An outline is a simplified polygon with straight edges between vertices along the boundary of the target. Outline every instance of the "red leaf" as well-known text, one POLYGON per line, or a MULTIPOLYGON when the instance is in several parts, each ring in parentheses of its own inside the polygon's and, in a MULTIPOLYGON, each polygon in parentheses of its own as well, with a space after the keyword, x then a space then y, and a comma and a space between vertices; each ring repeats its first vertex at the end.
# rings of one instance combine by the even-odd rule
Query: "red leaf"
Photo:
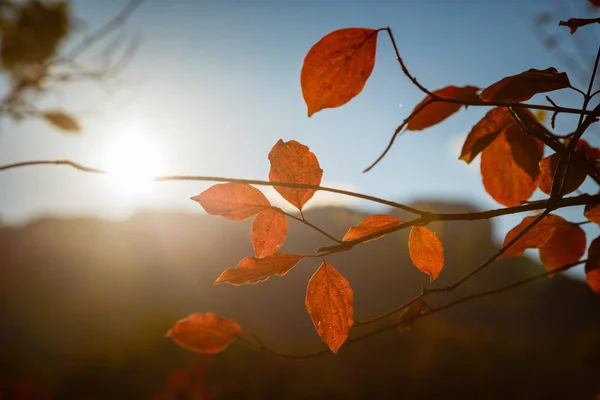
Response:
MULTIPOLYGON (((268 155, 271 166, 268 179, 272 182, 282 182, 300 184, 319 185, 322 177, 323 171, 320 167, 316 156, 310 151, 308 147, 293 140, 284 143, 281 139, 274 146, 268 155)), ((311 199, 316 191, 315 189, 292 188, 287 187, 275 186, 275 188, 281 195, 285 199, 300 210, 301 210, 307 201, 311 199)))
POLYGON ((596 224, 600 224, 600 204, 596 204, 592 205, 590 204, 585 206, 584 212, 584 216, 590 221, 596 224))
POLYGON ((374 68, 378 34, 377 30, 365 28, 348 28, 334 31, 325 36, 311 48, 305 58, 301 73, 301 85, 303 96, 308 108, 308 117, 323 109, 339 107, 345 104, 360 93, 374 68))
POLYGON ((600 293, 600 236, 591 242, 588 252, 588 258, 585 265, 586 279, 588 284, 596 293, 600 293))
POLYGON ((190 316, 175 323, 174 327, 167 332, 166 336, 171 337, 177 344, 186 349, 207 354, 215 354, 220 352, 227 348, 236 337, 242 333, 242 330, 236 322, 231 319, 225 318, 221 318, 212 313, 203 314, 199 313, 190 316))
MULTIPOLYGON (((460 109, 461 104, 448 103, 437 101, 426 106, 416 115, 409 122, 407 126, 407 130, 422 130, 439 123, 449 117, 460 109)), ((477 92, 479 91, 479 87, 469 86, 462 87, 450 86, 434 91, 433 94, 445 99, 468 100, 478 100, 477 92)), ((416 106, 413 112, 420 108, 424 104, 431 100, 429 95, 423 101, 416 106)))
POLYGON ((262 258, 251 257, 247 257, 242 260, 235 269, 226 269, 214 283, 218 284, 227 282, 238 286, 245 283, 255 283, 263 281, 274 275, 283 276, 297 264, 305 256, 285 253, 275 253, 262 258))
MULTIPOLYGON (((350 228, 341 241, 351 241, 356 240, 374 233, 397 225, 403 222, 402 220, 393 216, 380 214, 381 215, 373 215, 366 218, 357 225, 350 228)), ((381 236, 365 241, 375 240, 380 238, 383 236, 381 236)))
MULTIPOLYGON (((540 258, 545 268, 549 271, 577 261, 582 257, 585 251, 586 241, 585 232, 577 225, 572 223, 557 215, 549 214, 539 222, 514 244, 506 250, 500 258, 522 255, 527 248, 536 248, 540 250, 540 258)), ((524 218, 522 222, 508 232, 505 238, 503 246, 505 246, 536 218, 536 216, 530 216, 524 218)))
MULTIPOLYGON (((600 7, 600 0, 588 0, 592 5, 596 7, 600 7)), ((599 394, 600 396, 600 391, 599 394)))
MULTIPOLYGON (((566 181, 563 186, 562 194, 565 195, 577 190, 585 180, 587 175, 584 169, 586 159, 585 150, 579 149, 574 152, 569 169, 566 181)), ((549 195, 551 194, 554 175, 559 163, 560 155, 556 153, 544 158, 540 161, 539 166, 541 173, 538 185, 541 191, 549 195)))
POLYGON ((241 221, 262 211, 270 206, 268 199, 263 195, 261 191, 247 184, 233 183, 223 183, 214 185, 200 194, 191 198, 202 206, 206 212, 212 215, 220 215, 230 220, 241 221))
POLYGON ((412 303, 407 307, 401 311, 400 316, 400 323, 397 327, 398 332, 402 333, 408 330, 412 329, 417 318, 422 314, 428 311, 430 309, 424 301, 420 299, 412 303))
POLYGON ((498 107, 489 111, 471 130, 463 146, 460 158, 469 164, 475 157, 492 143, 495 139, 509 124, 513 123, 511 115, 507 107, 498 107))
POLYGON ((506 77, 483 90, 480 96, 484 101, 506 101, 519 102, 527 100, 537 94, 570 87, 570 83, 567 74, 563 72, 559 73, 555 68, 552 67, 544 70, 530 69, 519 74, 506 77))
POLYGON ((321 265, 308 282, 305 304, 308 312, 318 333, 334 354, 337 352, 347 338, 352 325, 354 312, 353 305, 353 292, 348 281, 324 259, 321 265))
POLYGON ((278 250, 285 240, 287 228, 287 220, 285 215, 274 209, 268 209, 259 213, 254 219, 251 231, 251 236, 256 257, 261 258, 271 254, 278 250))
POLYGON ((410 258, 415 266, 421 271, 431 276, 431 281, 436 280, 442 269, 444 264, 444 255, 442 243, 432 231, 425 227, 419 226, 413 226, 410 232, 408 245, 410 258))
POLYGON ((499 135, 490 146, 483 151, 480 168, 485 189, 497 202, 508 207, 515 206, 528 199, 536 189, 539 172, 533 178, 531 174, 536 172, 535 166, 541 159, 543 155, 543 143, 523 132, 518 125, 511 125, 499 135))

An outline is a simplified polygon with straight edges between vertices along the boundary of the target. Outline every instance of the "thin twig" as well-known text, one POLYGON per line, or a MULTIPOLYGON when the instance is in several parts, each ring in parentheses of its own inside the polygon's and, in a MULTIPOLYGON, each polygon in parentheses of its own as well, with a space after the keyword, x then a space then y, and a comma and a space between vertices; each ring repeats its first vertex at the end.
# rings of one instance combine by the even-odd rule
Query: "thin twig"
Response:
POLYGON ((317 226, 313 224, 307 220, 302 218, 300 218, 292 214, 288 213, 277 207, 274 207, 275 210, 290 218, 291 218, 311 228, 325 236, 331 240, 336 242, 338 243, 342 243, 342 241, 329 234, 317 226))

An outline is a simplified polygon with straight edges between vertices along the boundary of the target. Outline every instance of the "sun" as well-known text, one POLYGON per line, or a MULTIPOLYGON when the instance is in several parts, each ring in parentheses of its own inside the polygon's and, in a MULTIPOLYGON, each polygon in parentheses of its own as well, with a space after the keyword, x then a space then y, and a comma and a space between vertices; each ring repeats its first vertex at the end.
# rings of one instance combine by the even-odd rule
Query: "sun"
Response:
POLYGON ((145 195, 150 194, 155 186, 152 179, 163 171, 163 167, 161 153, 158 145, 152 141, 150 137, 137 132, 134 132, 126 134, 120 135, 107 150, 105 155, 104 166, 110 177, 112 183, 119 194, 127 197, 145 195))

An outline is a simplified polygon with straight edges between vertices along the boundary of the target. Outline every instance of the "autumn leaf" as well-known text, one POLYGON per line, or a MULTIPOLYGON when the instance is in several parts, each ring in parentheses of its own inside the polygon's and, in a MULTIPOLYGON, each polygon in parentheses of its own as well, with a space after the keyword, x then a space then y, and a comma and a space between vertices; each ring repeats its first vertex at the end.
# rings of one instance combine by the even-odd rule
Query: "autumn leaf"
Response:
POLYGON ((444 255, 442 243, 432 231, 425 227, 419 226, 413 226, 410 231, 408 244, 410 257, 414 265, 421 271, 431 276, 431 281, 436 280, 442 269, 444 264, 444 255))
POLYGON ((261 258, 251 257, 247 257, 240 261, 238 265, 235 269, 226 269, 217 279, 214 284, 226 283, 230 283, 237 286, 247 283, 255 283, 263 281, 274 275, 283 276, 297 264, 304 256, 286 253, 275 253, 261 258))
POLYGON ((200 204, 208 214, 215 215, 220 215, 227 219, 235 221, 241 221, 262 211, 271 206, 270 203, 261 191, 247 184, 233 183, 215 184, 200 194, 190 198, 200 204))
MULTIPOLYGON (((462 104, 448 103, 440 101, 436 101, 426 106, 407 123, 407 130, 422 130, 432 126, 444 120, 459 110, 462 104)), ((445 99, 466 100, 479 100, 476 94, 480 89, 474 86, 457 87, 455 86, 447 86, 447 87, 434 91, 433 94, 445 99)), ((414 108, 413 113, 429 101, 432 97, 428 96, 414 108)))
POLYGON ((72 132, 76 133, 80 132, 80 127, 76 120, 71 116, 61 111, 47 111, 42 114, 43 118, 47 120, 48 122, 66 132, 72 132))
POLYGON ((333 353, 337 352, 348 336, 351 327, 354 321, 353 296, 353 292, 348 281, 324 259, 321 265, 308 282, 305 302, 307 310, 319 335, 329 347, 333 353))
POLYGON ((585 264, 586 279, 588 284, 592 289, 596 293, 600 293, 600 236, 591 242, 588 252, 588 258, 585 264))
MULTIPOLYGON (((584 149, 579 149, 574 152, 571 160, 571 164, 568 171, 566 180, 565 180, 561 194, 564 195, 568 194, 578 189, 585 180, 587 176, 585 169, 586 157, 584 149)), ((550 195, 552 191, 553 179, 561 157, 558 153, 556 153, 544 158, 540 161, 539 166, 541 173, 538 185, 541 191, 546 194, 550 195)))
POLYGON ((585 206, 584 211, 584 216, 590 221, 596 224, 600 224, 600 204, 589 204, 585 206))
POLYGON ((186 349, 201 353, 210 354, 215 354, 220 352, 227 348, 236 337, 238 335, 242 334, 242 330, 238 324, 231 319, 219 317, 213 313, 198 313, 189 316, 175 323, 174 327, 167 332, 166 336, 172 338, 177 344, 186 349))
MULTIPOLYGON (((522 255, 526 249, 533 248, 539 249, 540 257, 543 265, 549 271, 577 261, 582 257, 585 251, 586 241, 585 233, 581 227, 568 221, 557 215, 549 214, 535 225, 513 245, 508 248, 500 258, 522 255)), ((538 216, 529 216, 524 218, 522 222, 507 233, 504 242, 503 247, 513 240, 518 234, 534 220, 538 216)))
POLYGON ((528 100, 536 94, 547 92, 570 87, 570 83, 567 74, 563 72, 559 73, 555 68, 552 67, 544 70, 530 69, 519 74, 506 77, 483 90, 480 96, 484 101, 505 101, 520 102, 528 100))
POLYGON ((509 124, 513 123, 511 115, 507 107, 496 107, 488 112, 470 131, 464 144, 461 152, 460 159, 468 163, 472 162, 475 157, 489 146, 494 140, 509 124))
POLYGON ((251 237, 256 257, 261 258, 271 254, 278 250, 285 240, 287 229, 287 221, 286 216, 279 211, 274 209, 268 209, 258 213, 254 219, 251 231, 251 237))
POLYGON ((339 107, 345 104, 360 93, 374 68, 378 34, 377 30, 366 28, 347 28, 334 31, 326 35, 313 46, 305 57, 301 73, 301 85, 303 96, 308 108, 308 117, 323 109, 339 107))
MULTIPOLYGON (((341 241, 353 241, 377 232, 397 225, 403 222, 401 219, 388 215, 381 214, 369 216, 363 220, 356 226, 351 227, 341 241)), ((380 238, 383 236, 379 236, 365 241, 375 240, 380 238)))
MULTIPOLYGON (((274 146, 268 156, 271 166, 269 174, 269 178, 270 182, 279 182, 314 185, 316 186, 320 185, 323 172, 315 155, 310 151, 308 147, 296 141, 292 140, 284 142, 280 139, 274 146)), ((315 189, 294 188, 278 186, 275 186, 275 190, 280 193, 282 197, 300 210, 313 196, 316 191, 315 189)))
POLYGON ((543 156, 543 143, 523 132, 518 125, 511 125, 501 133, 491 145, 482 152, 480 168, 485 189, 498 203, 508 207, 515 206, 528 199, 536 189, 539 172, 536 167, 543 156), (531 175, 537 171, 535 178, 531 175))
POLYGON ((421 299, 413 302, 407 307, 402 310, 400 314, 400 324, 396 326, 399 333, 403 333, 408 330, 412 329, 417 318, 422 314, 428 311, 430 309, 425 302, 421 299))

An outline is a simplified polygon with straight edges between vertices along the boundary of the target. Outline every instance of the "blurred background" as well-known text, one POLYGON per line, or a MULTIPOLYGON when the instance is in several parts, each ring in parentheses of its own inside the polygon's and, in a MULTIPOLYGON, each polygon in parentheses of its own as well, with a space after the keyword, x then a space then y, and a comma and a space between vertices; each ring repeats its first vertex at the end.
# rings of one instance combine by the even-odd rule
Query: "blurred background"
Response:
MULTIPOLYGON (((582 268, 428 317, 403 334, 392 331, 312 360, 292 361, 278 358, 240 342, 215 357, 196 356, 163 336, 175 321, 193 313, 211 311, 234 320, 281 353, 303 354, 324 348, 304 307, 305 286, 319 263, 305 260, 284 277, 241 287, 212 284, 221 272, 252 252, 249 221, 235 223, 205 215, 201 207, 188 199, 211 185, 197 182, 149 182, 157 174, 186 174, 268 179, 268 153, 278 139, 299 141, 312 149, 324 170, 323 185, 356 191, 441 212, 466 212, 500 207, 482 188, 478 158, 470 166, 458 159, 465 136, 487 110, 470 107, 431 129, 403 134, 387 157, 369 173, 360 172, 383 152, 393 131, 424 96, 402 75, 387 36, 380 36, 375 69, 362 93, 342 108, 324 110, 308 119, 298 80, 303 60, 310 47, 328 32, 345 27, 391 27, 406 65, 422 84, 433 90, 452 84, 484 86, 527 69, 554 67, 569 74, 572 84, 586 90, 600 38, 597 25, 586 26, 573 35, 557 21, 600 15, 587 1, 478 1, 464 0, 294 1, 115 0, 43 1, 0 1, 0 164, 43 159, 66 159, 113 172, 102 176, 53 166, 12 169, 0 172, 0 399, 175 399, 258 398, 323 399, 400 398, 548 398, 593 399, 600 389, 600 299, 585 285, 582 268)), ((429 278, 410 265, 405 231, 335 256, 329 260, 350 282, 355 292, 356 320, 366 320, 394 308, 418 294, 429 278)), ((494 253, 508 231, 522 220, 523 214, 486 221, 437 223, 432 228, 444 243, 447 263, 439 278, 440 286, 458 279, 494 253)), ((308 204, 307 219, 339 237, 369 213, 397 213, 373 204, 319 191, 308 204)), ((432 306, 544 272, 533 252, 526 257, 500 261, 456 292, 431 299, 432 306)), ((291 220, 285 252, 309 252, 331 243, 291 220)), ((560 105, 580 107, 582 96, 569 90, 549 94, 560 105)), ((559 115, 555 132, 572 132, 576 118, 559 115)), ((582 206, 558 212, 573 222, 584 221, 582 206)), ((293 212, 273 189, 263 189, 272 203, 293 212)), ((593 145, 600 145, 595 125, 583 137, 593 145)), ((594 224, 586 224, 588 243, 600 233, 594 224)), ((579 190, 593 194, 599 189, 589 180, 579 190)), ((530 102, 547 104, 543 94, 530 102)), ((357 336, 374 327, 352 330, 357 336)))

